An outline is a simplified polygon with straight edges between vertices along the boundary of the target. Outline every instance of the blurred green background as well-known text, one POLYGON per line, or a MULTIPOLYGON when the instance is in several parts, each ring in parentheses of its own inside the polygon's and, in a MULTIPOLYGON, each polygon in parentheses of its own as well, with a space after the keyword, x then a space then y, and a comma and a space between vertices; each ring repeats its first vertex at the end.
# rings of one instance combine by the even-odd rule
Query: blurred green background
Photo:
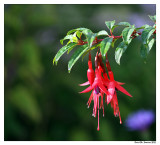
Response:
MULTIPOLYGON (((59 61, 57 66, 53 66, 52 61, 57 51, 62 47, 60 41, 70 29, 81 27, 85 27, 90 29, 94 32, 107 29, 105 25, 105 21, 116 20, 116 23, 123 21, 127 21, 133 24, 137 27, 147 24, 153 25, 153 22, 149 19, 148 15, 155 15, 157 5, 79 5, 67 4, 69 5, 4 5, 4 26, 5 30, 4 67, 4 83, 5 87, 4 104, 4 140, 63 140, 98 140, 113 141, 156 140, 156 122, 148 129, 147 134, 142 132, 128 132, 123 123, 122 125, 119 124, 119 118, 115 118, 111 106, 105 104, 105 117, 102 117, 102 110, 100 110, 100 132, 97 131, 97 118, 92 117, 92 110, 93 102, 88 110, 86 104, 91 93, 83 94, 77 93, 86 88, 77 85, 87 80, 86 72, 87 70, 87 56, 82 63, 81 58, 75 65, 69 75, 67 69, 67 64, 72 53, 63 55, 59 61)), ((132 99, 118 91, 118 98, 122 121, 124 123, 129 114, 140 109, 152 109, 156 113, 156 45, 154 45, 148 56, 146 65, 140 55, 141 39, 136 38, 132 42, 122 57, 120 66, 114 61, 114 49, 110 49, 108 56, 116 81, 125 82, 124 88, 133 95, 132 99)), ((119 35, 124 27, 115 28, 115 35, 119 35)))

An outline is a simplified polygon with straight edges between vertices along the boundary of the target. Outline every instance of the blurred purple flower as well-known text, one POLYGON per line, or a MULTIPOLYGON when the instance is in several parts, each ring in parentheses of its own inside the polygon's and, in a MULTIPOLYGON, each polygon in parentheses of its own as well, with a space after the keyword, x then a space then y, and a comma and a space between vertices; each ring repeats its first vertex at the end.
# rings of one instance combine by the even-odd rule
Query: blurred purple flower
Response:
POLYGON ((129 115, 125 122, 125 126, 127 127, 129 131, 136 131, 134 130, 142 131, 146 130, 155 120, 155 115, 153 111, 151 110, 140 110, 136 112, 129 115))

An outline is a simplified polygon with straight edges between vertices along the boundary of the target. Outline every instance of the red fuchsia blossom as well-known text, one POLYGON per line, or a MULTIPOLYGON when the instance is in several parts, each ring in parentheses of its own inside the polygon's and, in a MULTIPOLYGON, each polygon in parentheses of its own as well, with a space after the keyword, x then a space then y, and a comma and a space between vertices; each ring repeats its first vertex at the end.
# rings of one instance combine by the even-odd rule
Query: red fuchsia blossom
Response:
MULTIPOLYGON (((96 67, 95 71, 96 77, 95 76, 94 81, 91 85, 90 83, 90 86, 83 91, 79 93, 85 93, 89 92, 95 88, 97 85, 101 90, 101 91, 105 93, 107 96, 108 92, 103 83, 102 77, 101 74, 101 67, 96 67)), ((81 84, 81 86, 83 85, 85 84, 81 84)), ((93 79, 93 76, 92 77, 93 79)))
POLYGON ((113 108, 114 112, 114 116, 117 117, 119 116, 120 122, 121 125, 122 123, 119 109, 117 96, 116 91, 117 90, 118 90, 131 97, 133 97, 121 86, 119 86, 125 83, 121 83, 114 80, 114 76, 112 70, 111 72, 111 68, 106 54, 106 66, 108 70, 109 78, 110 78, 107 88, 108 86, 108 92, 107 99, 106 101, 108 105, 111 101, 111 107, 113 108))
POLYGON ((108 72, 110 79, 108 86, 108 92, 109 92, 107 96, 107 104, 109 104, 113 97, 115 93, 115 89, 116 89, 131 97, 132 97, 127 91, 114 80, 114 76, 112 71, 110 71, 108 72))
MULTIPOLYGON (((97 130, 99 130, 99 109, 102 108, 103 110, 103 115, 104 117, 104 112, 103 97, 104 92, 107 96, 108 92, 104 85, 103 84, 102 78, 101 75, 101 68, 96 65, 98 65, 97 62, 97 56, 95 62, 96 67, 95 71, 96 77, 94 77, 93 72, 92 73, 88 73, 88 72, 92 72, 91 71, 87 71, 87 76, 88 78, 88 82, 81 84, 80 85, 82 86, 90 84, 90 86, 88 88, 81 92, 79 93, 86 93, 92 90, 91 96, 90 97, 87 103, 88 105, 88 109, 90 105, 92 100, 94 101, 93 113, 92 116, 96 117, 97 113, 97 109, 98 111, 98 125, 97 130), (87 83, 92 81, 89 81, 89 79, 92 80, 93 80, 93 76, 94 78, 94 82, 92 83, 87 83), (99 99, 101 96, 101 104, 99 108, 99 99)), ((89 59, 88 63, 90 68, 88 69, 92 69, 91 66, 90 59, 90 55, 89 58, 89 59)))
POLYGON ((103 95, 105 95, 105 101, 107 104, 111 103, 111 107, 113 108, 114 112, 114 116, 117 117, 119 116, 120 122, 121 125, 122 123, 122 122, 119 109, 117 96, 116 91, 117 90, 118 90, 131 97, 132 97, 121 85, 125 84, 114 80, 114 76, 112 71, 107 57, 106 58, 106 66, 108 71, 109 77, 108 79, 108 76, 105 70, 105 67, 102 61, 102 57, 100 53, 98 56, 98 51, 95 58, 95 73, 92 67, 91 56, 91 54, 89 54, 88 66, 87 75, 88 81, 82 84, 80 84, 80 86, 84 86, 88 85, 90 86, 81 92, 79 93, 86 93, 92 91, 92 92, 89 99, 87 103, 89 109, 92 99, 94 103, 93 109, 93 113, 92 116, 96 117, 98 111, 98 125, 97 129, 99 132, 99 109, 103 109, 103 117, 104 115, 104 108, 103 99, 103 95), (101 102, 99 102, 100 96, 101 98, 101 102))

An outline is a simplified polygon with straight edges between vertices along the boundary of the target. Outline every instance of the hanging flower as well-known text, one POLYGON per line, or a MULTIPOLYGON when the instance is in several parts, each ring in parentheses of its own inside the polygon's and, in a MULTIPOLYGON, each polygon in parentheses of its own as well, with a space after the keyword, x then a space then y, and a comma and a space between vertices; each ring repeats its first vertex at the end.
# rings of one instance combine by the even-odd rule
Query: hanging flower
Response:
POLYGON ((114 80, 114 76, 112 71, 110 71, 108 72, 110 79, 108 86, 108 92, 109 92, 107 96, 107 104, 109 104, 113 97, 115 93, 115 89, 116 89, 129 96, 132 97, 123 87, 119 85, 119 83, 114 80))
POLYGON ((81 92, 79 93, 86 93, 92 91, 92 92, 87 103, 89 109, 92 99, 94 103, 92 116, 96 117, 98 113, 98 125, 97 130, 99 130, 99 109, 103 109, 103 117, 104 115, 104 108, 103 97, 105 94, 105 101, 107 104, 111 103, 111 107, 113 108, 114 112, 114 116, 117 117, 119 116, 120 122, 121 125, 122 123, 122 122, 119 109, 117 96, 116 91, 117 90, 118 90, 131 97, 132 97, 121 85, 125 84, 114 80, 114 76, 112 71, 108 60, 106 56, 106 65, 108 72, 108 76, 103 63, 101 54, 97 52, 95 59, 95 73, 92 67, 91 56, 91 54, 89 54, 88 66, 87 75, 88 81, 82 84, 80 84, 80 86, 84 86, 88 85, 90 86, 81 92), (98 100, 102 99, 101 100, 101 101, 98 100), (109 74, 109 79, 108 77, 109 74))
POLYGON ((88 105, 88 109, 90 105, 92 100, 94 101, 93 113, 92 116, 96 117, 97 113, 97 109, 98 111, 98 125, 97 129, 99 132, 99 110, 101 107, 103 110, 103 117, 104 115, 104 107, 102 99, 103 101, 103 96, 104 92, 106 94, 108 94, 107 90, 103 85, 102 81, 99 75, 101 73, 98 71, 101 71, 97 69, 95 70, 96 76, 92 85, 91 84, 88 88, 81 92, 79 93, 86 93, 92 90, 91 96, 90 97, 87 103, 88 105), (101 95, 101 104, 99 109, 99 100, 99 99, 101 95))
MULTIPOLYGON (((96 89, 94 88, 98 86, 102 92, 106 94, 107 96, 108 94, 108 92, 103 83, 102 77, 101 74, 102 70, 100 66, 99 67, 98 59, 99 58, 95 57, 95 67, 96 67, 95 71, 96 77, 94 78, 94 82, 90 84, 90 86, 83 91, 79 93, 84 93, 91 92, 89 91, 96 89)), ((91 79, 89 80, 88 80, 90 83, 90 80, 93 80, 93 74, 92 77, 88 77, 88 73, 87 72, 87 77, 91 79)), ((87 82, 79 85, 83 86, 89 84, 87 83, 89 82, 87 82)))
POLYGON ((96 68, 95 71, 96 76, 95 79, 93 74, 92 68, 91 57, 89 53, 89 59, 88 64, 89 68, 87 72, 87 74, 88 82, 86 82, 82 84, 80 84, 80 86, 91 85, 88 88, 81 92, 79 93, 86 93, 90 91, 92 91, 91 95, 87 103, 88 107, 88 109, 90 105, 92 100, 94 101, 93 113, 92 116, 96 117, 97 113, 97 109, 98 111, 98 125, 97 129, 99 132, 99 109, 102 108, 103 110, 103 115, 104 117, 104 113, 103 96, 104 92, 107 96, 108 92, 104 85, 103 84, 102 75, 101 77, 101 72, 102 70, 100 66, 98 66, 97 57, 95 59, 96 68), (101 103, 99 107, 99 99, 101 96, 101 103), (92 82, 92 81, 94 77, 94 82, 92 82))

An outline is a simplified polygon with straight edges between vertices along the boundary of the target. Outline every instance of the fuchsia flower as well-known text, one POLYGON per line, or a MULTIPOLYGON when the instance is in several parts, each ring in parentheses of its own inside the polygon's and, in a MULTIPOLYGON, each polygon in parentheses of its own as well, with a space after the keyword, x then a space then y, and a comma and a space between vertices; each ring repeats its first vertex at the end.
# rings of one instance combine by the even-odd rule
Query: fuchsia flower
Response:
POLYGON ((101 103, 100 108, 103 108, 103 115, 104 117, 104 113, 103 96, 104 92, 107 96, 108 92, 104 85, 103 86, 103 81, 101 75, 101 69, 99 66, 97 69, 97 56, 95 59, 95 67, 96 67, 95 71, 96 77, 92 74, 94 74, 93 72, 91 59, 91 55, 89 53, 89 59, 88 64, 89 68, 87 72, 87 74, 88 82, 81 84, 79 85, 82 86, 90 84, 90 86, 88 88, 81 92, 79 93, 86 93, 92 90, 91 96, 90 97, 87 103, 88 105, 88 109, 90 105, 92 100, 94 101, 93 113, 92 116, 96 117, 97 113, 97 108, 98 110, 98 125, 97 129, 99 132, 99 99, 101 95, 101 103), (91 81, 94 80, 94 82, 91 81))
POLYGON ((91 56, 91 54, 89 54, 89 57, 87 75, 88 81, 82 84, 80 84, 80 86, 84 86, 88 85, 90 86, 81 92, 79 93, 86 93, 92 91, 92 92, 89 99, 87 103, 89 109, 92 99, 94 103, 93 112, 92 116, 96 117, 97 113, 97 109, 98 111, 98 125, 97 129, 99 132, 99 109, 103 108, 103 117, 104 115, 104 111, 103 96, 105 93, 105 101, 107 104, 111 103, 111 107, 113 108, 114 112, 114 116, 117 117, 119 116, 120 122, 121 125, 122 123, 119 109, 117 96, 116 91, 116 89, 131 97, 132 97, 121 85, 125 84, 114 80, 114 76, 112 71, 111 70, 109 62, 106 56, 106 66, 108 71, 109 77, 109 79, 107 73, 105 72, 105 68, 102 61, 102 57, 100 53, 99 56, 97 52, 95 59, 95 73, 92 67, 91 56), (101 102, 99 102, 100 96, 101 98, 101 102), (103 78, 102 76, 103 73, 103 78), (100 103, 100 107, 99 105, 100 103))
POLYGON ((108 72, 110 79, 108 86, 108 89, 109 95, 107 95, 107 103, 108 105, 111 101, 115 93, 115 89, 117 89, 127 95, 131 97, 132 97, 123 87, 119 85, 119 83, 114 80, 114 76, 112 71, 110 71, 108 72))
MULTIPOLYGON (((103 83, 103 79, 102 81, 100 74, 100 70, 98 69, 95 70, 96 78, 95 76, 94 80, 93 84, 92 84, 87 88, 83 91, 79 93, 86 93, 91 91, 92 90, 93 90, 98 87, 98 89, 99 87, 101 91, 102 90, 107 96, 108 94, 108 92, 103 83)), ((81 86, 85 84, 86 83, 82 84, 81 85, 81 86)))

